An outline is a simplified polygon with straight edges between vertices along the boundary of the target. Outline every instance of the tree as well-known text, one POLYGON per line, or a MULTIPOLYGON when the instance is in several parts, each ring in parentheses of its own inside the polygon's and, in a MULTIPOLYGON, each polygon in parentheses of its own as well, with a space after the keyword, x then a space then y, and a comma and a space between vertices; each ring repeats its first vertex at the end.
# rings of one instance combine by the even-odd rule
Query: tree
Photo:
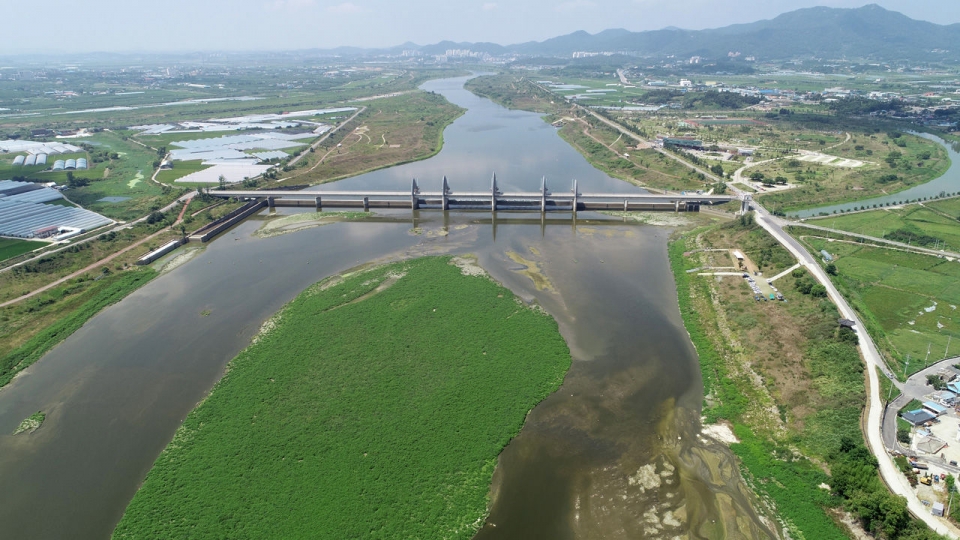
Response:
POLYGON ((765 178, 764 174, 758 171, 754 171, 750 176, 751 180, 759 182, 760 181, 761 181, 765 178))
POLYGON ((716 175, 721 178, 723 178, 724 174, 724 170, 721 164, 715 164, 710 167, 710 171, 716 175))
POLYGON ((221 174, 218 178, 219 186, 219 190, 224 190, 226 185, 226 181, 225 176, 221 174))

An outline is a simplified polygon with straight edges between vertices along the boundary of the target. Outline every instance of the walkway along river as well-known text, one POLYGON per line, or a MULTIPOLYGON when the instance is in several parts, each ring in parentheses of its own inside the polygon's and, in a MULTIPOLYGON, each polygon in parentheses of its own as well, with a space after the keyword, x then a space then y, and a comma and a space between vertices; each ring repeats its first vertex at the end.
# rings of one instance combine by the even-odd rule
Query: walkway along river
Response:
MULTIPOLYGON (((731 455, 723 446, 699 437, 699 411, 702 393, 696 355, 680 320, 665 248, 669 229, 629 224, 584 212, 578 221, 553 219, 543 228, 539 216, 501 215, 494 228, 489 216, 424 213, 413 235, 409 210, 376 222, 337 223, 262 239, 252 234, 271 214, 265 211, 212 242, 203 252, 99 315, 0 392, 0 530, 5 538, 107 538, 147 472, 186 414, 208 393, 230 359, 246 346, 263 321, 308 285, 330 275, 371 260, 448 252, 477 254, 482 265, 496 278, 529 301, 537 301, 556 317, 576 360, 560 390, 533 410, 520 434, 505 450, 494 478, 490 518, 479 538, 605 538, 668 537, 687 531, 692 538, 716 538, 722 527, 752 539, 770 535, 755 513, 731 455), (10 435, 22 419, 39 410, 48 413, 42 428, 30 435, 10 435)), ((634 192, 638 189, 596 171, 535 114, 508 111, 462 90, 463 78, 429 82, 426 86, 469 110, 445 131, 446 147, 434 158, 337 182, 339 189, 403 189, 414 175, 424 184, 445 174, 468 189, 485 189, 494 170, 505 190, 536 190, 543 174, 557 187, 577 178, 584 190, 634 192)))

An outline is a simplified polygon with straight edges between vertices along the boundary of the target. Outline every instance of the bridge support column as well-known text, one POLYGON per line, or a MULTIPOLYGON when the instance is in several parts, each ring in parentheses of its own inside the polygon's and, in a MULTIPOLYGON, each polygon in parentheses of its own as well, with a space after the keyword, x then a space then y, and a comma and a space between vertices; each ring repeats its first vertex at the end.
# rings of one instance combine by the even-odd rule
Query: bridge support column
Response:
POLYGON ((623 211, 626 212, 628 211, 628 200, 624 200, 624 204, 623 211))
POLYGON ((369 198, 367 197, 363 197, 363 207, 364 211, 368 211, 369 209, 369 198))
POLYGON ((675 212, 679 212, 680 208, 680 202, 681 201, 677 200, 675 202, 675 212))
POLYGON ((274 197, 270 196, 272 197, 267 197, 267 204, 269 208, 274 208, 275 206, 275 201, 274 197))
POLYGON ((491 196, 491 212, 496 212, 496 205, 498 190, 495 172, 492 177, 491 196))
POLYGON ((416 178, 413 178, 412 182, 411 193, 411 210, 419 210, 419 201, 418 199, 419 189, 416 178))
POLYGON ((546 209, 546 204, 547 190, 545 177, 543 177, 541 187, 541 213, 545 215, 546 209))
POLYGON ((450 190, 446 176, 444 175, 441 188, 441 207, 442 211, 448 211, 449 207, 448 197, 450 190))
POLYGON ((320 210, 322 207, 321 197, 319 196, 318 195, 315 199, 315 205, 316 209, 320 210))
POLYGON ((572 211, 573 214, 576 215, 578 210, 578 199, 579 195, 578 186, 578 181, 574 178, 573 188, 572 211))

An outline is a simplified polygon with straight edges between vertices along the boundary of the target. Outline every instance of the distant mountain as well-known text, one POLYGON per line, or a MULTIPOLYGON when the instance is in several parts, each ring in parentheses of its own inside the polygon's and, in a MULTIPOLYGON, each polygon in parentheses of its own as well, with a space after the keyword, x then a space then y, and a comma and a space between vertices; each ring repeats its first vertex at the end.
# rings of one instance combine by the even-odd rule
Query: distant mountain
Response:
POLYGON ((598 52, 620 52, 655 55, 700 56, 713 59, 726 58, 729 52, 740 52, 742 57, 753 56, 759 59, 822 58, 826 59, 855 58, 883 61, 906 60, 939 60, 953 63, 960 60, 960 23, 947 26, 916 20, 873 4, 859 8, 847 9, 823 7, 806 8, 783 14, 773 19, 706 30, 695 31, 672 28, 654 31, 632 32, 622 29, 607 30, 594 34, 581 31, 539 42, 531 42, 501 47, 494 44, 445 43, 422 48, 427 55, 441 53, 448 48, 468 49, 499 54, 495 51, 540 56, 569 56, 575 51, 598 52), (950 52, 931 53, 935 50, 950 52))

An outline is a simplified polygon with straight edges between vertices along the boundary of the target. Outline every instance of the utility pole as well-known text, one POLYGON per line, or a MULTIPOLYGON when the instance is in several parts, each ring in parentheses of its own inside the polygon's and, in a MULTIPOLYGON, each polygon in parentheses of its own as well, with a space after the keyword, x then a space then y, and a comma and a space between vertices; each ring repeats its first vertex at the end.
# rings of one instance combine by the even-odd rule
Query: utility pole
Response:
POLYGON ((928 347, 925 359, 925 369, 927 366, 928 360, 930 353, 931 348, 931 344, 932 343, 928 342, 928 347))
POLYGON ((904 368, 904 378, 906 381, 907 374, 907 370, 910 362, 911 356, 912 355, 908 354, 905 361, 904 368))

